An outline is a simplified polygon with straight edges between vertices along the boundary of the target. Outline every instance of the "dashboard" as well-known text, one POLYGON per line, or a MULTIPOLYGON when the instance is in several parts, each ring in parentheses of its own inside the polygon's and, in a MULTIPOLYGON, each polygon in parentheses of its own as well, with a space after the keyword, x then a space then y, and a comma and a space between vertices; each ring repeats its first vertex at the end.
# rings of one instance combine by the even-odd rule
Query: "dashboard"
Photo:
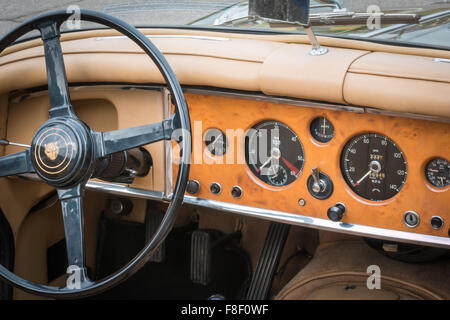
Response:
MULTIPOLYGON (((450 137, 448 93, 450 57, 446 51, 392 46, 324 37, 323 44, 333 49, 320 58, 309 55, 310 45, 305 36, 284 36, 246 35, 212 32, 143 29, 168 60, 184 88, 191 118, 193 149, 190 177, 185 203, 219 210, 226 213, 243 215, 303 226, 414 243, 450 247, 449 184, 450 137)), ((61 38, 73 105, 80 118, 96 131, 117 130, 161 121, 170 115, 170 102, 159 71, 142 51, 127 39, 107 30, 63 34, 61 38)), ((28 41, 7 49, 0 60, 3 77, 0 81, 0 112, 5 122, 0 123, 1 135, 10 141, 28 144, 41 124, 48 119, 48 94, 41 88, 47 84, 41 41, 28 41)), ((93 180, 87 184, 88 189, 161 201, 168 201, 177 173, 177 145, 162 141, 145 147, 153 159, 153 167, 146 177, 137 177, 131 185, 116 184, 93 180)), ((24 209, 20 216, 8 216, 18 227, 26 214, 24 209)), ((22 151, 19 147, 8 146, 0 148, 6 154, 22 151)), ((43 195, 51 191, 47 185, 41 185, 37 194, 43 195)))
MULTIPOLYGON (((192 133, 192 159, 184 204, 206 214, 211 211, 360 236, 450 249, 450 111, 448 86, 450 82, 450 52, 442 50, 391 46, 366 42, 324 37, 320 42, 331 50, 321 57, 311 56, 309 39, 302 35, 257 35, 191 30, 143 29, 166 57, 183 87, 190 114, 192 133)), ((171 99, 160 73, 151 60, 133 43, 109 29, 62 34, 61 38, 72 103, 77 116, 95 131, 104 132, 161 122, 171 116, 171 99)), ((18 152, 31 142, 36 131, 48 118, 49 102, 45 64, 41 41, 36 39, 8 47, 0 57, 0 126, 1 138, 13 143, 0 146, 1 156, 18 152)), ((143 147, 151 156, 152 167, 142 176, 135 176, 129 181, 90 179, 85 187, 94 201, 85 205, 86 219, 97 219, 90 212, 103 210, 97 193, 157 201, 165 205, 172 199, 178 173, 179 145, 172 141, 160 141, 143 147)), ((35 224, 38 215, 30 216, 36 206, 49 203, 56 191, 47 184, 36 182, 38 175, 26 175, 1 179, 0 203, 19 245, 26 240, 23 229, 42 231, 42 224, 35 224)), ((97 224, 92 222, 87 241, 97 238, 97 224)), ((46 228, 57 230, 54 226, 62 221, 44 218, 46 228)))
POLYGON ((193 135, 193 161, 187 195, 217 203, 221 202, 327 220, 343 227, 355 224, 391 230, 449 238, 449 187, 450 132, 448 124, 415 118, 409 118, 371 113, 367 109, 257 96, 210 93, 187 93, 186 97, 190 109, 193 135))
MULTIPOLYGON (((185 203, 231 213, 321 229, 408 242, 447 247, 450 243, 449 230, 449 193, 450 125, 441 119, 422 116, 406 117, 402 114, 384 113, 374 109, 227 91, 186 88, 185 95, 190 110, 192 133, 192 161, 185 203)), ((109 131, 161 121, 170 114, 169 92, 160 86, 97 85, 71 88, 71 92, 74 108, 81 119, 97 131, 109 131)), ((91 190, 164 201, 169 198, 178 172, 176 163, 180 151, 176 142, 162 141, 145 147, 153 159, 153 167, 146 177, 137 177, 131 185, 109 183, 92 179, 86 187, 91 190)), ((48 98, 43 91, 10 98, 7 132, 7 140, 26 143, 31 140, 34 132, 47 117, 48 98)), ((6 146, 6 154, 20 151, 20 147, 6 146)))

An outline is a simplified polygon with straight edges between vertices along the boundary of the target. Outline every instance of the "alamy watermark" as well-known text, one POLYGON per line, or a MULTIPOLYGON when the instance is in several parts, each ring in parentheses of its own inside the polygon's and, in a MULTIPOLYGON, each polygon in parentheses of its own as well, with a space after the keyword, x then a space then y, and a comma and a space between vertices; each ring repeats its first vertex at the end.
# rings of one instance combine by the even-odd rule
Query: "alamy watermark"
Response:
POLYGON ((367 267, 367 271, 366 271, 369 276, 366 282, 366 285, 369 290, 373 290, 375 289, 380 290, 381 288, 381 270, 379 266, 377 265, 371 265, 367 267))
POLYGON ((66 287, 71 290, 80 289, 81 289, 81 284, 84 279, 83 278, 83 269, 75 265, 70 265, 67 269, 66 274, 67 272, 68 276, 66 283, 66 287))
POLYGON ((69 18, 65 21, 66 27, 70 30, 77 30, 81 29, 81 8, 77 5, 71 5, 66 9, 66 13, 70 14, 69 18))
POLYGON ((366 12, 370 14, 369 18, 367 20, 366 25, 369 30, 381 29, 381 17, 382 13, 380 7, 377 5, 369 5, 366 12))
MULTIPOLYGON (((280 132, 277 125, 270 129, 260 129, 250 128, 245 130, 241 128, 219 130, 216 128, 203 128, 203 121, 194 121, 192 129, 192 137, 189 131, 181 129, 174 130, 172 134, 172 139, 177 141, 181 138, 192 141, 192 151, 191 164, 247 164, 255 165, 259 164, 261 175, 269 175, 273 174, 273 170, 278 166, 281 158, 282 158, 280 132), (215 134, 208 134, 211 130, 215 134)), ((180 165, 180 159, 176 155, 183 151, 182 144, 173 144, 173 162, 180 165)))

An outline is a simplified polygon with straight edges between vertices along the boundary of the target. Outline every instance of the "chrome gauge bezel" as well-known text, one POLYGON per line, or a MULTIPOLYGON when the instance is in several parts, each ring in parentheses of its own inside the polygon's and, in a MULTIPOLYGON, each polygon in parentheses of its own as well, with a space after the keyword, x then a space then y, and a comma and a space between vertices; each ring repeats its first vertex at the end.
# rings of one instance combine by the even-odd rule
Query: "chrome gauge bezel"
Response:
POLYGON ((318 142, 323 143, 325 144, 329 142, 334 138, 335 134, 335 129, 333 124, 329 119, 324 116, 320 117, 317 117, 312 120, 310 124, 310 133, 313 138, 318 142))
MULTIPOLYGON (((430 167, 435 163, 440 161, 446 163, 444 166, 446 166, 450 173, 450 163, 445 159, 441 157, 434 157, 427 162, 425 166, 425 171, 424 173, 427 180, 430 185, 436 188, 443 189, 447 188, 450 184, 450 180, 448 171, 443 177, 437 177, 443 179, 441 180, 442 186, 441 183, 440 185, 438 180, 434 181, 436 177, 435 178, 434 173, 430 171, 431 169, 430 167)), ((441 174, 441 171, 440 173, 438 169, 438 173, 441 174)))
MULTIPOLYGON (((302 172, 304 167, 305 158, 305 154, 302 142, 294 130, 287 125, 277 120, 267 120, 258 123, 251 128, 246 136, 245 151, 246 162, 250 170, 254 176, 264 183, 272 187, 284 187, 289 185, 298 179, 302 172), (278 156, 279 160, 278 164, 281 169, 273 173, 274 177, 270 175, 270 170, 274 171, 275 165, 272 166, 271 162, 265 167, 267 174, 262 174, 260 170, 263 165, 264 164, 259 162, 259 157, 255 163, 249 160, 253 156, 251 153, 258 154, 260 150, 250 150, 249 146, 255 143, 254 139, 257 138, 257 135, 260 129, 274 127, 278 126, 284 133, 279 142, 280 143, 279 150, 273 155, 278 156), (284 171, 288 176, 279 183, 279 177, 275 177, 275 174, 283 174, 284 171), (288 149, 283 150, 283 146, 287 145, 291 145, 288 149), (285 134, 292 139, 290 141, 286 140, 285 134), (293 152, 296 158, 291 160, 293 152), (286 150, 288 150, 289 155, 285 154, 286 150), (289 159, 283 159, 285 156, 289 159), (289 164, 284 161, 288 160, 289 164)), ((272 153, 273 149, 269 152, 272 153)))
POLYGON ((225 155, 228 151, 229 143, 226 134, 221 130, 217 128, 209 128, 204 132, 203 139, 205 143, 207 149, 209 153, 215 156, 220 157, 225 155), (218 140, 218 134, 221 138, 221 142, 217 142, 218 140))
POLYGON ((398 195, 406 183, 408 166, 403 152, 399 146, 391 139, 385 135, 373 132, 368 132, 356 135, 347 141, 341 152, 340 161, 341 173, 346 183, 353 193, 366 200, 378 202, 386 201, 398 195), (402 167, 400 169, 392 171, 387 162, 390 159, 376 158, 377 154, 369 154, 369 148, 371 143, 370 138, 379 139, 384 147, 389 148, 393 148, 396 152, 391 155, 395 158, 394 162, 402 167), (362 141, 368 145, 367 157, 365 159, 364 166, 367 162, 367 169, 359 163, 357 169, 350 158, 348 153, 356 154, 357 150, 353 147, 362 141), (403 176, 397 184, 389 184, 385 181, 396 173, 403 176), (369 180, 374 185, 378 182, 380 188, 373 188, 371 196, 368 191, 362 188, 369 180), (381 194, 376 197, 373 190, 377 189, 381 194), (357 177, 353 177, 352 173, 357 171, 359 169, 357 177), (361 171, 361 166, 365 169, 361 171))

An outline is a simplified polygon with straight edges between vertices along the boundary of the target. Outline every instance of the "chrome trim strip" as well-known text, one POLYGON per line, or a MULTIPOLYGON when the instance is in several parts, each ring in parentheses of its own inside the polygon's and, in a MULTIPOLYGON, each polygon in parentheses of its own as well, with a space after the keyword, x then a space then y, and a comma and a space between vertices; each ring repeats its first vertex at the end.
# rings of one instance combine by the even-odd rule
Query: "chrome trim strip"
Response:
POLYGON ((92 180, 89 180, 86 186, 87 190, 95 191, 124 196, 160 201, 167 201, 168 199, 164 196, 164 192, 147 190, 134 188, 130 187, 127 185, 116 184, 96 181, 92 180))
POLYGON ((430 21, 431 20, 437 19, 443 17, 444 17, 449 14, 450 14, 450 10, 445 10, 447 11, 439 12, 435 13, 424 16, 420 18, 418 23, 410 24, 405 23, 397 24, 386 27, 379 29, 373 31, 365 34, 350 34, 350 35, 359 37, 364 38, 371 38, 379 35, 382 34, 395 31, 400 31, 406 28, 410 28, 412 26, 419 25, 430 21))
POLYGON ((365 107, 351 106, 313 101, 280 97, 270 96, 258 93, 229 92, 227 91, 205 89, 191 88, 183 88, 185 93, 201 94, 214 96, 225 97, 238 98, 259 101, 271 102, 279 104, 298 106, 305 107, 345 111, 359 113, 365 113, 365 107))
MULTIPOLYGON (((184 204, 192 205, 216 210, 226 213, 234 214, 294 225, 323 230, 341 233, 409 243, 450 249, 450 238, 387 229, 339 222, 296 214, 229 203, 213 200, 206 199, 185 195, 184 200, 184 204)), ((123 185, 91 180, 86 185, 87 190, 151 200, 168 203, 171 197, 165 197, 163 192, 146 190, 128 187, 127 185, 123 185)), ((41 181, 37 175, 33 174, 21 175, 24 178, 35 181, 41 181)))
POLYGON ((442 58, 435 58, 434 61, 439 62, 450 63, 450 59, 442 58))
POLYGON ((411 113, 404 113, 392 111, 378 109, 374 108, 366 107, 365 112, 369 114, 375 114, 379 115, 396 117, 407 118, 422 120, 438 122, 446 123, 450 123, 450 118, 446 118, 434 116, 423 115, 411 113))
POLYGON ((361 225, 338 222, 334 222, 330 220, 305 216, 298 214, 294 214, 272 210, 258 208, 212 200, 198 198, 191 196, 185 196, 184 203, 218 210, 224 212, 273 221, 277 222, 306 227, 336 232, 375 238, 398 241, 444 248, 450 248, 450 238, 427 235, 367 226, 361 225))
MULTIPOLYGON (((169 201, 164 192, 141 189, 129 187, 129 185, 116 183, 104 182, 96 180, 89 180, 86 185, 86 189, 92 191, 97 192, 101 192, 123 196, 127 196, 136 198, 140 198, 165 202, 169 201)), ((37 174, 33 173, 25 173, 25 174, 16 175, 23 179, 36 182, 44 182, 37 174)))
MULTIPOLYGON (((184 200, 184 204, 192 205, 217 210, 226 213, 234 214, 294 225, 311 228, 335 232, 348 234, 409 243, 450 249, 450 238, 387 229, 362 225, 339 222, 334 222, 329 220, 273 210, 259 208, 213 200, 206 199, 185 195, 184 200)), ((162 192, 143 190, 115 184, 93 181, 89 181, 87 185, 88 190, 104 192, 123 196, 127 196, 141 198, 163 202, 167 202, 171 199, 165 198, 162 192)))
POLYGON ((186 93, 201 94, 215 96, 237 98, 259 101, 263 101, 295 106, 315 108, 343 111, 358 113, 364 113, 388 116, 408 118, 438 122, 450 123, 450 118, 445 118, 437 116, 425 115, 410 113, 406 113, 375 108, 336 104, 330 103, 280 97, 270 96, 262 94, 256 93, 229 92, 219 90, 190 88, 185 88, 184 91, 186 93))

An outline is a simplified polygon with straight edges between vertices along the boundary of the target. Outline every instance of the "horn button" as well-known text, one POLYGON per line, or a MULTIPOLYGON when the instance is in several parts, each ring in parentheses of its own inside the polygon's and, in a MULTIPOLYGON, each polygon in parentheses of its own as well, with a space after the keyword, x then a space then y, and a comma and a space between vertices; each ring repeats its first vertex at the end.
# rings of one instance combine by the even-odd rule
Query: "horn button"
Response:
POLYGON ((38 130, 33 139, 31 147, 31 160, 36 173, 47 183, 56 187, 68 187, 89 178, 89 174, 91 170, 93 149, 89 128, 79 120, 71 118, 56 118, 48 121, 38 130))

